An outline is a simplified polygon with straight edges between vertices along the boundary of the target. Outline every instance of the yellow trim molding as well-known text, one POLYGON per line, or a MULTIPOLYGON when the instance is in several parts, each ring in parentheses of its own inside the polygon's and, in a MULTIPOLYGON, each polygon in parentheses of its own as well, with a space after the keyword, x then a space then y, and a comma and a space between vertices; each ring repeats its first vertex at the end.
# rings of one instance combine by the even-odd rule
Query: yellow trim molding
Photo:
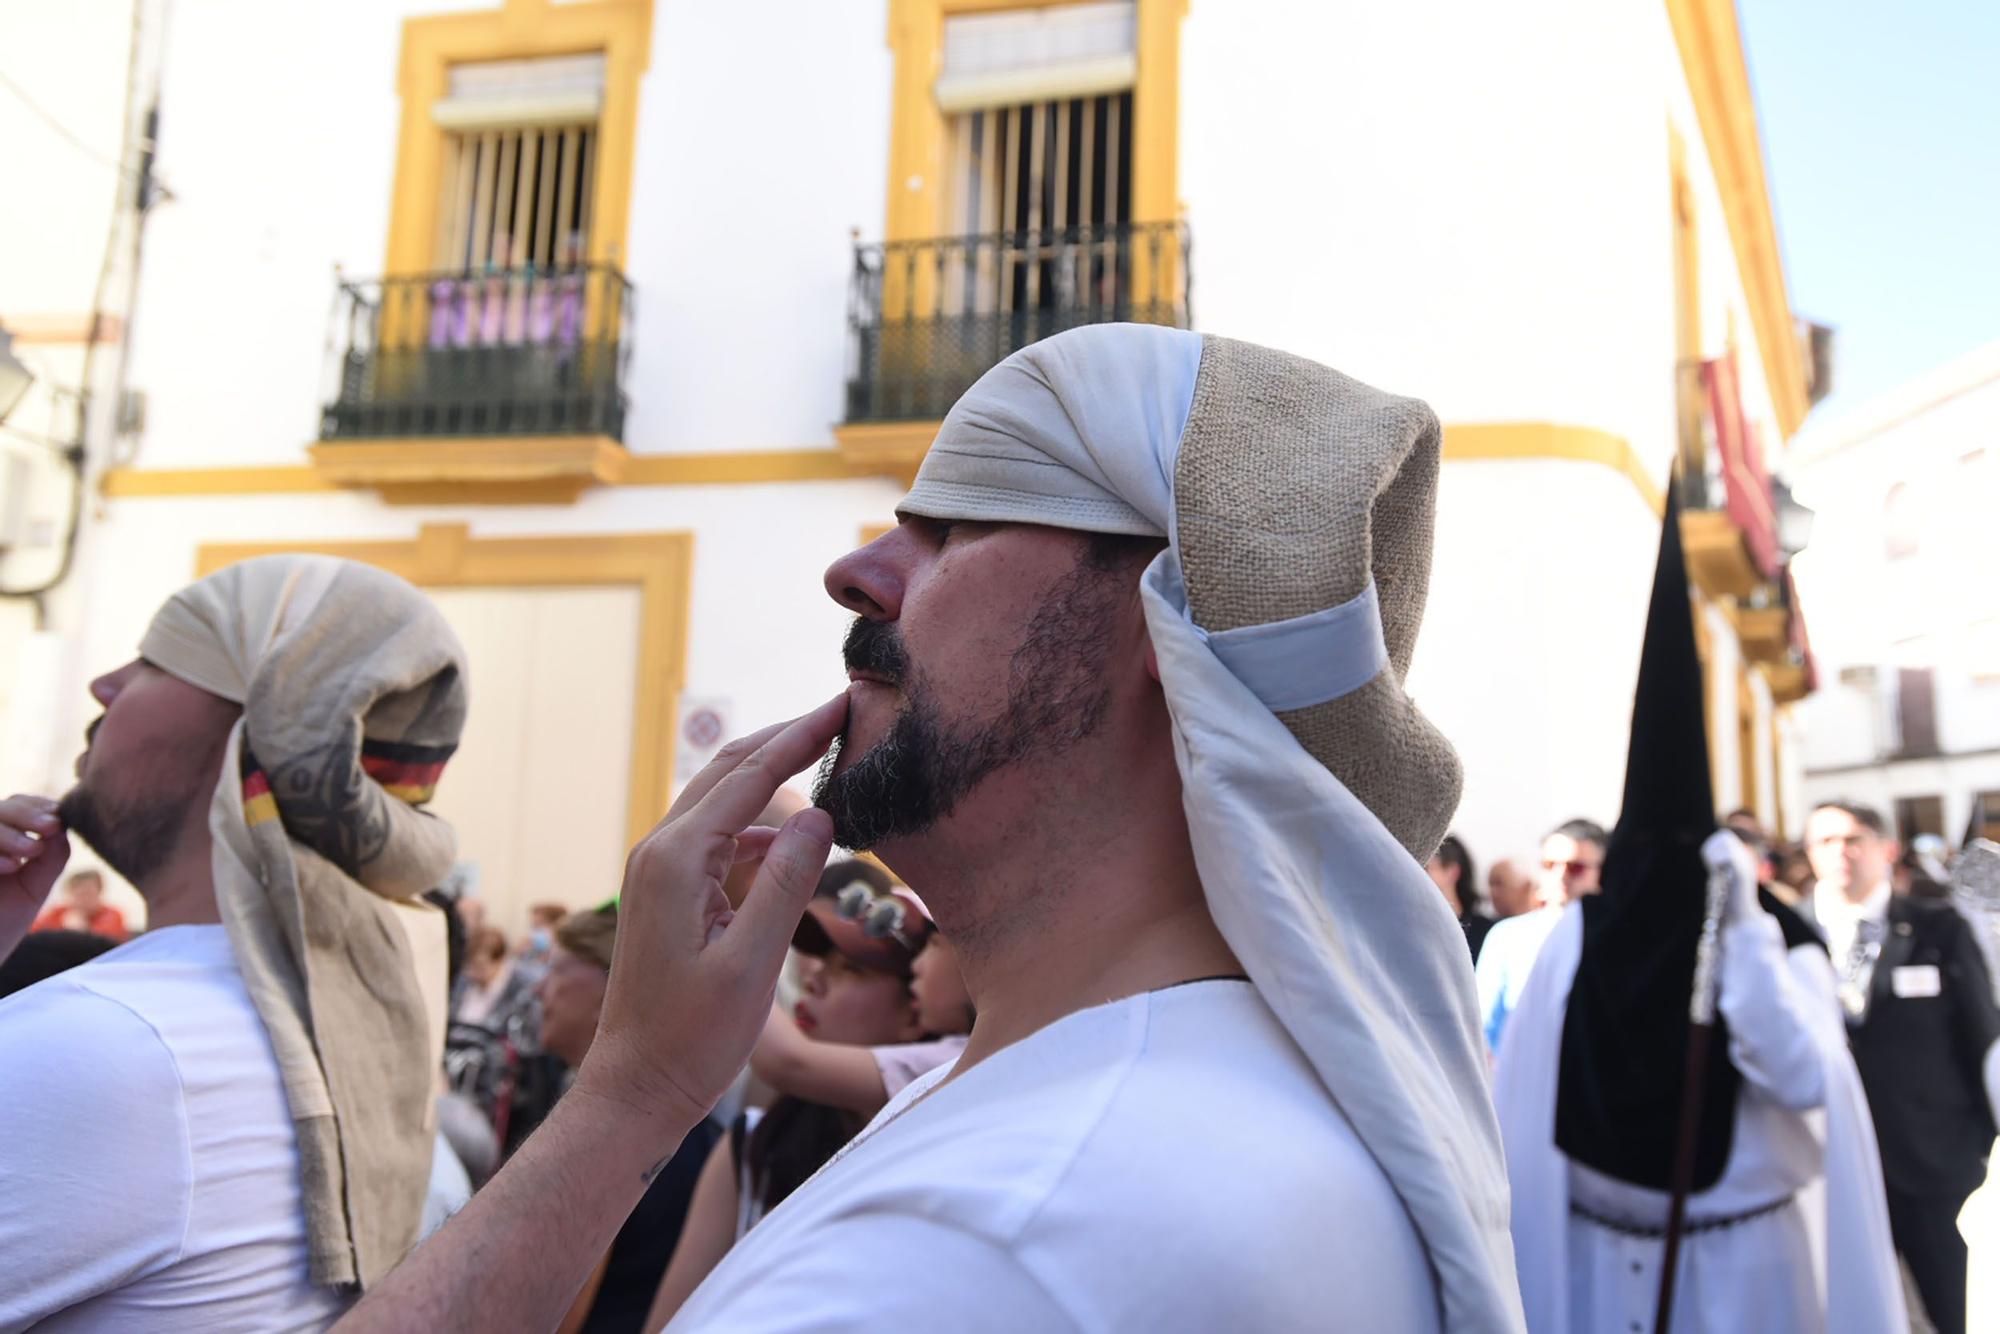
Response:
POLYGON ((779 483, 847 479, 861 474, 835 451, 821 448, 723 453, 658 453, 628 456, 623 485, 687 485, 779 483))
POLYGON ((1751 684, 1751 672, 1749 666, 1739 660, 1737 677, 1736 710, 1739 785, 1737 805, 1755 811, 1760 809, 1764 786, 1764 776, 1756 755, 1757 714, 1755 694, 1751 684))
POLYGON ((321 494, 343 489, 308 465, 289 465, 158 469, 125 467, 107 470, 98 481, 101 494, 108 498, 209 497, 247 495, 321 494))
POLYGON ((641 594, 640 626, 627 816, 627 844, 636 842, 664 815, 669 803, 679 698, 685 680, 693 539, 688 533, 615 534, 583 537, 473 539, 465 525, 424 525, 413 541, 305 542, 205 545, 197 549, 197 576, 258 556, 287 553, 325 554, 356 560, 396 574, 422 587, 535 587, 601 585, 635 586, 641 594))
POLYGON ((115 344, 123 338, 124 324, 122 317, 108 313, 93 318, 89 312, 19 314, 8 316, 0 325, 23 345, 60 345, 115 344))
POLYGON ((1708 602, 1697 585, 1690 592, 1693 631, 1702 687, 1705 744, 1708 758, 1712 791, 1720 791, 1720 776, 1717 766, 1720 753, 1718 739, 1716 711, 1708 704, 1715 691, 1715 673, 1713 669, 1713 642, 1706 611, 1708 602))
POLYGON ((623 447, 606 435, 441 438, 352 441, 316 444, 307 449, 315 470, 328 480, 345 487, 374 487, 391 503, 497 503, 568 503, 593 483, 614 483, 622 477, 627 455, 623 447))
MULTIPOLYGON (((835 427, 837 448, 729 452, 627 454, 620 475, 606 484, 629 486, 791 483, 885 476, 908 483, 940 425, 933 421, 835 427)), ((1443 452, 1446 460, 1551 459, 1596 463, 1624 474, 1656 516, 1664 511, 1664 492, 1627 441, 1619 436, 1593 428, 1552 423, 1453 424, 1445 428, 1443 452)), ((231 468, 112 469, 101 478, 102 494, 112 498, 136 498, 327 493, 344 489, 310 465, 231 468)), ((428 504, 480 503, 479 490, 445 482, 426 483, 408 477, 400 495, 420 494, 428 504)))
POLYGON ((402 106, 385 268, 391 274, 421 273, 433 269, 446 134, 431 112, 447 90, 451 64, 603 52, 607 61, 602 106, 597 123, 597 156, 587 257, 594 262, 619 263, 625 254, 640 82, 650 60, 652 0, 593 0, 569 4, 550 0, 505 0, 500 8, 411 18, 404 21, 398 85, 402 106))
MULTIPOLYGON (((949 230, 944 188, 946 126, 933 91, 942 67, 945 19, 952 15, 1046 6, 1050 0, 891 0, 888 39, 894 58, 892 123, 885 230, 889 241, 939 236, 949 230)), ((1169 221, 1179 217, 1178 164, 1180 32, 1189 0, 1137 0, 1131 217, 1142 222, 1169 221)))
MULTIPOLYGON (((857 467, 834 449, 809 449, 698 453, 624 454, 617 476, 601 480, 608 484, 631 486, 674 485, 736 485, 841 480, 870 475, 878 470, 857 467)), ((137 498, 326 493, 348 489, 311 464, 266 467, 161 469, 120 468, 107 471, 100 481, 102 495, 113 498, 137 498)), ((428 504, 505 503, 546 503, 550 493, 545 480, 490 478, 474 486, 443 480, 425 481, 407 477, 392 488, 391 502, 416 500, 428 504)))
POLYGON ((1787 438, 1800 427, 1809 406, 1804 360, 1789 299, 1765 175, 1755 107, 1737 23, 1735 0, 1665 0, 1721 200, 1764 370, 1781 428, 1787 438))
POLYGON ((1591 427, 1540 422, 1449 424, 1444 427, 1442 457, 1448 461, 1509 459, 1526 460, 1563 460, 1594 463, 1614 469, 1629 480, 1655 516, 1665 513, 1665 496, 1662 487, 1625 438, 1591 427))
POLYGON ((934 419, 930 421, 841 424, 833 428, 837 452, 855 471, 890 476, 909 483, 942 424, 934 419))

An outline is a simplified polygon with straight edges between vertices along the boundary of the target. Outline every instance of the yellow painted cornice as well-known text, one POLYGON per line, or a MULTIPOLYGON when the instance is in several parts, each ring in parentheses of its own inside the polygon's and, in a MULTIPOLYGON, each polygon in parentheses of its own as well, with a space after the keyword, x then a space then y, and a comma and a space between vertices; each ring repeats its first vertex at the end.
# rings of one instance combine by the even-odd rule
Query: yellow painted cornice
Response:
POLYGON ((874 474, 877 470, 856 465, 837 450, 822 448, 735 452, 632 454, 619 450, 614 467, 604 463, 599 437, 579 437, 584 448, 574 451, 537 451, 526 473, 505 464, 506 439, 485 441, 457 456, 451 450, 468 442, 389 441, 312 446, 315 458, 334 457, 333 474, 311 464, 170 469, 122 468, 107 471, 99 482, 102 493, 111 499, 325 493, 356 487, 391 487, 399 499, 431 504, 474 503, 548 503, 549 496, 527 491, 512 495, 501 489, 507 486, 567 490, 571 499, 581 486, 735 485, 839 480, 874 474), (352 464, 341 464, 337 450, 364 450, 368 456, 352 464), (471 468, 480 475, 454 476, 460 467, 471 468))
MULTIPOLYGON (((680 486, 791 483, 884 477, 908 483, 936 433, 938 422, 841 425, 835 429, 836 447, 734 452, 623 454, 616 468, 593 473, 584 483, 611 486, 680 486)), ((1626 439, 1596 428, 1543 422, 1457 423, 1444 429, 1443 456, 1448 460, 1564 460, 1604 465, 1625 476, 1656 515, 1664 509, 1663 491, 1626 439)), ((99 483, 104 496, 118 499, 324 493, 346 489, 310 464, 170 469, 121 468, 106 472, 99 483)), ((352 447, 372 451, 371 459, 359 467, 374 478, 354 476, 349 484, 431 488, 419 498, 429 504, 480 503, 482 489, 513 483, 533 486, 549 479, 515 471, 456 482, 437 471, 439 445, 452 446, 460 442, 397 441, 314 446, 316 457, 352 447), (397 451, 407 451, 409 463, 395 461, 397 451)), ((506 440, 484 442, 473 452, 486 461, 503 454, 506 440)), ((542 497, 489 493, 503 503, 543 503, 542 497)), ((595 445, 575 457, 594 460, 601 457, 595 445)))
POLYGON ((1733 0, 1665 0, 1721 201, 1758 346, 1781 430, 1788 439, 1802 423, 1809 406, 1805 364, 1788 295, 1764 166, 1756 112, 1733 0))

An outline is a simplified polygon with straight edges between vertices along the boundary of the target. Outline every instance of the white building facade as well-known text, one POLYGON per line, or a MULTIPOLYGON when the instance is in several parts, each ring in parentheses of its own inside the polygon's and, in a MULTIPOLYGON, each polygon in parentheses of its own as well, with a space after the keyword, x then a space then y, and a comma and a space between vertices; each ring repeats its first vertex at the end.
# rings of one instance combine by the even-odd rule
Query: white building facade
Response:
MULTIPOLYGON (((592 903, 615 889, 624 849, 721 737, 806 708, 838 689, 845 615, 819 588, 825 565, 886 524, 950 397, 1011 346, 1083 321, 1149 319, 1272 344, 1433 403, 1447 430, 1432 599, 1410 686, 1467 762, 1460 832, 1482 857, 1526 853, 1560 819, 1616 817, 1635 669, 1667 475, 1676 458, 1707 479, 1686 524, 1707 661, 1717 802, 1795 829, 1800 800, 1785 711, 1807 685, 1782 569, 1754 530, 1760 453, 1774 462, 1808 407, 1807 375, 1777 258, 1749 89, 1729 0, 1299 5, 1272 0, 1152 0, 1036 6, 1005 0, 788 0, 754 7, 673 0, 366 0, 312 9, 215 0, 173 8, 158 51, 158 172, 173 198, 149 212, 131 324, 127 433, 97 442, 83 557, 45 631, 8 623, 7 726, 32 741, 22 785, 58 790, 91 706, 80 682, 128 657, 153 607, 194 574, 261 550, 332 550, 398 570, 435 594, 472 653, 473 723, 438 795, 504 924, 535 900, 592 903)), ((18 246, 0 260, 0 324, 13 309, 18 246)))
POLYGON ((1805 786, 1810 799, 1866 801, 1894 821, 1901 838, 1935 833, 1955 845, 1968 836, 2000 838, 2000 590, 1991 578, 2000 563, 2000 343, 1991 344, 1847 415, 1801 433, 1791 464, 1795 491, 1818 515, 1811 547, 1799 559, 1798 582, 1815 609, 1814 646, 1823 677, 1822 689, 1803 706, 1805 786))

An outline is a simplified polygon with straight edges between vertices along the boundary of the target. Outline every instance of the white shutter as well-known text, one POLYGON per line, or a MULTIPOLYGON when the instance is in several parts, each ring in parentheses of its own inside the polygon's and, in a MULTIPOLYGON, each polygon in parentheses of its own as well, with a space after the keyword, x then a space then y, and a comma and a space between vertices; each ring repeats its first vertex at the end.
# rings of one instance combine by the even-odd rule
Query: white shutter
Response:
POLYGON ((946 21, 943 68, 935 90, 939 107, 947 113, 1059 99, 1089 97, 1131 89, 1137 76, 1134 0, 1111 0, 952 17, 946 21))
POLYGON ((446 96, 432 106, 433 118, 441 127, 454 130, 505 129, 592 123, 601 112, 605 79, 605 54, 599 52, 560 57, 462 63, 451 66, 446 96))

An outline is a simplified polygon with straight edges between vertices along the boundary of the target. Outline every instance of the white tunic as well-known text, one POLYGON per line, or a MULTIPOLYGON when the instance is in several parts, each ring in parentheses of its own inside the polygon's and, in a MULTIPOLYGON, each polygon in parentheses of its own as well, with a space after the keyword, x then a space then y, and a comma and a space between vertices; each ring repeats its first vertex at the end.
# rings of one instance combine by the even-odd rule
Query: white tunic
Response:
POLYGON ((275 1056, 221 925, 166 927, 0 1002, 0 1330, 196 1332, 322 1330, 346 1310, 347 1298, 311 1284, 297 1145, 275 1056))
POLYGON ((945 1083, 946 1067, 920 1077, 823 1171, 772 1212, 735 1247, 679 1312, 674 1330, 780 1330, 1161 1331, 1356 1329, 1422 1334, 1439 1329, 1438 1297, 1414 1228, 1389 1183, 1255 989, 1240 981, 1192 983, 1073 1013, 945 1083))
MULTIPOLYGON (((1739 1215, 1794 1195, 1794 1204, 1728 1228, 1687 1235, 1681 1247, 1672 1334, 1867 1332, 1905 1328, 1871 1123, 1846 1046, 1826 956, 1809 946, 1786 955, 1777 922, 1761 917, 1724 927, 1719 1006, 1730 1027, 1732 1061, 1743 1076, 1728 1164, 1720 1181, 1689 1199, 1689 1221, 1739 1215)), ((1657 1226, 1667 1218, 1667 1194, 1621 1183, 1569 1161, 1554 1145, 1554 1115, 1562 1026, 1582 944, 1581 908, 1572 908, 1549 940, 1508 1030, 1496 1074, 1495 1093, 1513 1186, 1514 1240, 1529 1328, 1536 1334, 1651 1331, 1659 1287, 1662 1241, 1632 1237, 1571 1215, 1572 1200, 1597 1214, 1657 1226)))

